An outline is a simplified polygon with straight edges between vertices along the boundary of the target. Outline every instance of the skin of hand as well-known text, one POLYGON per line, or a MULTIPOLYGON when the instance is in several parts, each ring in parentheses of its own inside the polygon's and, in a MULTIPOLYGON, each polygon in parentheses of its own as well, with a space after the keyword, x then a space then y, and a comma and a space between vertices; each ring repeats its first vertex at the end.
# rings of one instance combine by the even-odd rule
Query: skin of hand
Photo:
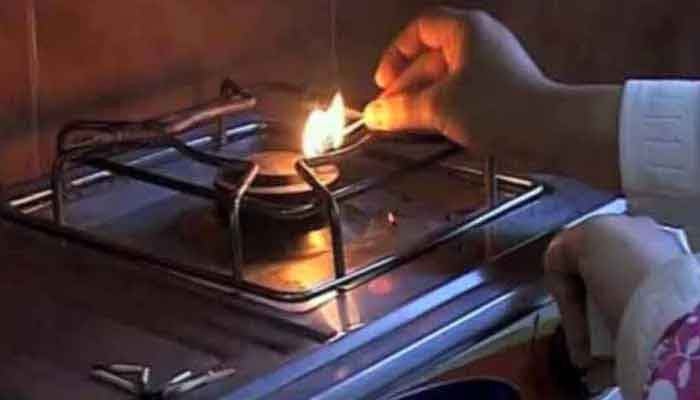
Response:
POLYGON ((604 216, 595 218, 575 228, 562 232, 551 243, 544 257, 545 281, 559 307, 571 359, 577 367, 586 368, 591 367, 591 361, 586 312, 586 294, 592 296, 610 330, 615 338, 623 314, 634 292, 646 277, 673 259, 682 256, 684 252, 677 240, 663 230, 652 220, 646 217, 604 216))
POLYGON ((619 105, 620 88, 616 86, 570 86, 559 84, 547 78, 508 29, 485 12, 438 8, 418 17, 403 30, 382 55, 374 79, 383 92, 380 97, 366 106, 364 114, 366 123, 372 129, 381 131, 438 130, 453 141, 480 153, 509 159, 526 161, 540 172, 562 173, 601 187, 617 188, 619 184, 617 142, 617 116, 619 105))

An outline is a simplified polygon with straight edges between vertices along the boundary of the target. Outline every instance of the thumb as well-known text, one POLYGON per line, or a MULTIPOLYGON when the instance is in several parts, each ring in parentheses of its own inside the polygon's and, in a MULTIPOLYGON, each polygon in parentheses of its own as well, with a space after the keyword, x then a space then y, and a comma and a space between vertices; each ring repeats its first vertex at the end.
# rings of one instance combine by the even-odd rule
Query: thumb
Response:
POLYGON ((412 129, 441 129, 441 116, 439 104, 441 100, 442 84, 438 84, 419 91, 403 92, 378 99, 367 105, 364 112, 365 123, 371 129, 389 131, 412 129))
POLYGON ((554 298, 558 306, 569 352, 573 364, 580 368, 587 368, 591 362, 590 347, 590 339, 588 335, 589 326, 586 311, 586 300, 585 289, 582 279, 574 273, 578 268, 578 254, 571 254, 578 244, 572 241, 577 235, 576 229, 564 232, 555 238, 550 245, 544 257, 545 276, 544 283, 554 298))

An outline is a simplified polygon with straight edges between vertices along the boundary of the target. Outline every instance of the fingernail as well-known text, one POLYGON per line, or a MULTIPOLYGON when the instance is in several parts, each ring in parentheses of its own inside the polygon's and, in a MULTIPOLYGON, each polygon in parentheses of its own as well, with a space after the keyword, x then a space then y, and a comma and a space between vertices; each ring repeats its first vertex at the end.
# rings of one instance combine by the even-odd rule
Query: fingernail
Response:
POLYGON ((381 100, 375 100, 366 106, 364 116, 365 122, 368 127, 372 129, 383 129, 386 123, 385 118, 386 120, 385 102, 381 100))
POLYGON ((376 72, 374 79, 377 86, 381 88, 385 88, 387 84, 387 79, 385 75, 379 71, 376 72))

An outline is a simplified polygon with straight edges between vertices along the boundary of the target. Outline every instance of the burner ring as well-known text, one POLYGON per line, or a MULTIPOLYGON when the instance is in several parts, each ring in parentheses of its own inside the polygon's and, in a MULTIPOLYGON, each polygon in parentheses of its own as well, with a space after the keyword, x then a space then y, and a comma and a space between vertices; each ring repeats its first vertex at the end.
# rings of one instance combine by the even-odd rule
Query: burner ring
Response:
MULTIPOLYGON (((302 157, 299 153, 279 150, 270 150, 257 153, 251 155, 248 160, 257 164, 259 168, 259 172, 247 193, 262 195, 294 195, 307 193, 313 190, 296 171, 295 165, 302 157)), ((313 169, 322 185, 328 186, 337 181, 340 175, 338 167, 334 165, 323 165, 313 169)), ((217 187, 233 187, 240 178, 240 174, 236 171, 223 171, 217 179, 217 187)))

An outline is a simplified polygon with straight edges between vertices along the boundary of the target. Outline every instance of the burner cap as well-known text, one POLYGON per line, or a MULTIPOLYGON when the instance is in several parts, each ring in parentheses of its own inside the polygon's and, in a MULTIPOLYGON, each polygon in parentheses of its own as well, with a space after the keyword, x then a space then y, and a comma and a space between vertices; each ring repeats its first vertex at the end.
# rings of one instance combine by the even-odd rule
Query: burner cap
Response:
MULTIPOLYGON (((296 173, 295 164, 302 157, 299 153, 288 151, 269 150, 253 154, 248 159, 259 166, 259 172, 248 192, 252 194, 269 195, 284 195, 301 194, 309 192, 313 189, 296 173)), ((334 165, 326 165, 313 168, 317 176, 322 183, 327 186, 335 182, 340 177, 339 169, 334 165)), ((224 187, 236 186, 241 174, 237 171, 222 171, 217 180, 217 186, 224 187)))

